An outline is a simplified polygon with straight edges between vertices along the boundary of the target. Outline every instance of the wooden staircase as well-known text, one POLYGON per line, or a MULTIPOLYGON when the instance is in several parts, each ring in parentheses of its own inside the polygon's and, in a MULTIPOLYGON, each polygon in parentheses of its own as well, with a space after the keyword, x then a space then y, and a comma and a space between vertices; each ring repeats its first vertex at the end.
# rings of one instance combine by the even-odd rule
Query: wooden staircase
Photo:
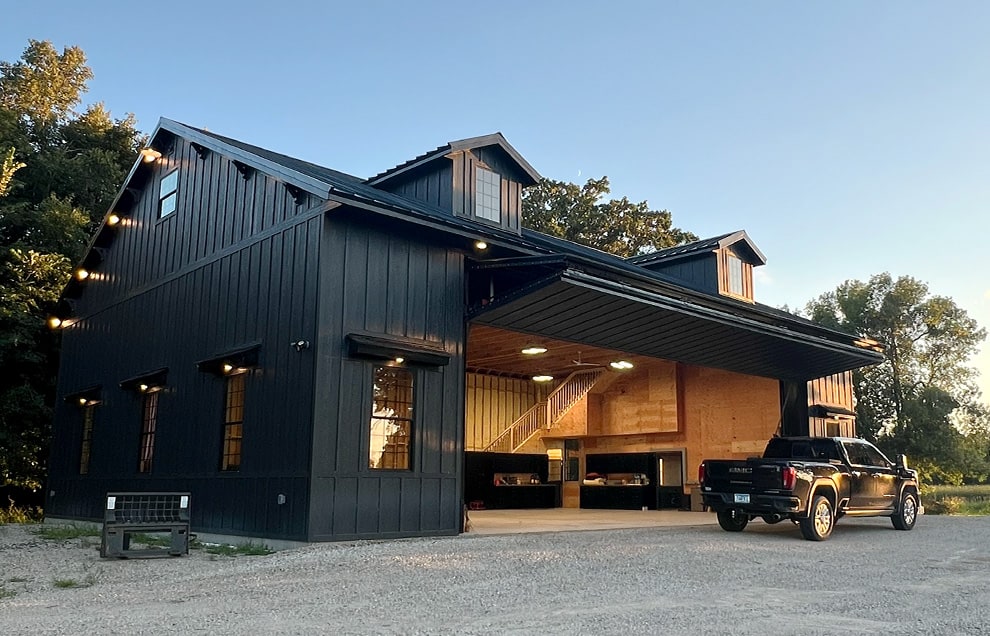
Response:
POLYGON ((576 371, 570 375, 548 395, 547 399, 536 404, 522 415, 482 450, 489 452, 513 453, 518 451, 534 436, 545 430, 549 430, 579 401, 588 393, 606 372, 604 368, 596 368, 576 371))

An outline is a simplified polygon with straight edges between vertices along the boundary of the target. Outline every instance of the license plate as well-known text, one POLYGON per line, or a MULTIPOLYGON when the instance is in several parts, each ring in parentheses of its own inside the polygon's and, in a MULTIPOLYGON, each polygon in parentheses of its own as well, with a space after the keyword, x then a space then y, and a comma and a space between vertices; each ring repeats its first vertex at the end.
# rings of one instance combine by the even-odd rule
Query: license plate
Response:
POLYGON ((750 503, 750 494, 734 494, 734 503, 741 503, 746 504, 750 503))

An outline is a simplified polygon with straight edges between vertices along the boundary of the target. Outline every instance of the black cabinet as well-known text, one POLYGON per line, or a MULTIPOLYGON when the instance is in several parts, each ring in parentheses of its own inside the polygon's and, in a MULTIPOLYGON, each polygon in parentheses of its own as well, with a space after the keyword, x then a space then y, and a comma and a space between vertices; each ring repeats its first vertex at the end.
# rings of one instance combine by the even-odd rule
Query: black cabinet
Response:
POLYGON ((653 487, 638 485, 582 485, 580 491, 580 507, 587 509, 612 509, 641 510, 643 506, 650 508, 655 507, 653 487))

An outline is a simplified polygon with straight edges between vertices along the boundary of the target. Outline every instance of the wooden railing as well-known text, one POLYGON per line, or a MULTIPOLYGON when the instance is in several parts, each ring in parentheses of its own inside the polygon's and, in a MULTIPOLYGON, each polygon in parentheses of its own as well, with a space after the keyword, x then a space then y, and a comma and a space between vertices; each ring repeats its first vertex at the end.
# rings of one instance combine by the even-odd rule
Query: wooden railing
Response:
POLYGON ((534 435, 542 429, 549 430, 582 398, 586 395, 606 370, 599 368, 575 371, 549 394, 546 400, 538 403, 527 411, 508 427, 485 448, 485 452, 515 452, 520 448, 534 435))

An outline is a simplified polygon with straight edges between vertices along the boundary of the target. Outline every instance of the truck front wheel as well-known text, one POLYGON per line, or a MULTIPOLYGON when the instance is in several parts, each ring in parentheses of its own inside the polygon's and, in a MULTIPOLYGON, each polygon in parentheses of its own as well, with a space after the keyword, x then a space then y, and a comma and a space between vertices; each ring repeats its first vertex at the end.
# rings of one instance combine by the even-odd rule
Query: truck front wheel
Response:
POLYGON ((736 509, 726 509, 717 511, 717 517, 719 524, 723 530, 731 532, 740 532, 747 526, 749 519, 747 515, 736 509))
POLYGON ((918 508, 916 495, 912 492, 905 492, 897 510, 891 518, 894 528, 900 530, 911 530, 914 526, 917 518, 918 508))
POLYGON ((808 540, 815 541, 824 541, 829 537, 833 529, 835 520, 832 505, 828 498, 822 495, 815 495, 813 499, 810 515, 806 518, 802 518, 799 523, 803 537, 808 540))

